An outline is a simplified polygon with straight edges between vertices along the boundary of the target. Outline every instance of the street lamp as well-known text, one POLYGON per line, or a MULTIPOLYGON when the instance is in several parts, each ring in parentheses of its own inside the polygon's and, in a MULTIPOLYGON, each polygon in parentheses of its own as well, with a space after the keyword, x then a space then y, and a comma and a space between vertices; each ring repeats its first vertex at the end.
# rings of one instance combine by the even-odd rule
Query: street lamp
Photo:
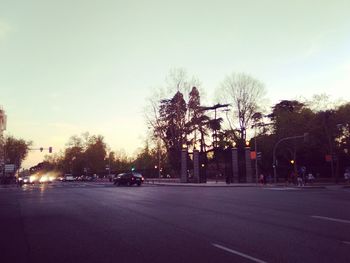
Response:
POLYGON ((305 140, 307 139, 309 134, 307 133, 302 134, 304 135, 296 136, 286 137, 279 140, 275 145, 273 151, 273 160, 274 178, 274 182, 276 185, 277 181, 277 166, 276 151, 279 144, 284 141, 297 139, 302 138, 305 140))

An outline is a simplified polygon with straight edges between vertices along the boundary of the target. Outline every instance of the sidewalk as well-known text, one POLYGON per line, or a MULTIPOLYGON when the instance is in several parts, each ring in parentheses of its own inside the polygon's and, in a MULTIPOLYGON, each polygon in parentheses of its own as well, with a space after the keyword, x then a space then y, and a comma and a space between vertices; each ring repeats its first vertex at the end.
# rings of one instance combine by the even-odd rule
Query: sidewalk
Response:
POLYGON ((173 186, 192 187, 258 187, 260 186, 254 183, 237 183, 227 184, 224 182, 212 182, 212 181, 205 183, 190 183, 170 182, 163 182, 150 180, 146 180, 145 183, 147 184, 161 186, 173 186))
POLYGON ((315 183, 311 185, 307 185, 300 187, 293 185, 286 185, 282 183, 274 184, 268 184, 264 185, 253 183, 238 183, 226 184, 226 182, 221 181, 217 182, 213 181, 209 181, 206 183, 182 183, 177 179, 147 179, 145 182, 146 184, 158 186, 164 186, 187 187, 247 187, 270 188, 282 188, 305 189, 333 189, 350 188, 350 185, 340 184, 319 183, 315 183))

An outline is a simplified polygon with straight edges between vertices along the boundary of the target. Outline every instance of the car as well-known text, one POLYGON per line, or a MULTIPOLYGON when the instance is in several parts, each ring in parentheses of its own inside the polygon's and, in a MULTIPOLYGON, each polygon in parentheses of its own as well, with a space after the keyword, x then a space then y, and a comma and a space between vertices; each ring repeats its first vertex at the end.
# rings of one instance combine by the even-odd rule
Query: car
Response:
POLYGON ((83 175, 81 180, 87 182, 91 182, 96 180, 96 178, 92 176, 87 175, 83 175))
POLYGON ((63 176, 59 176, 58 178, 57 176, 57 180, 62 182, 63 180, 64 182, 64 177, 63 176))
POLYGON ((36 180, 36 177, 32 175, 33 176, 24 176, 23 178, 19 178, 19 180, 20 180, 22 184, 34 184, 36 180))
POLYGON ((114 179, 114 177, 115 179, 117 175, 113 174, 110 174, 109 176, 108 174, 108 178, 111 183, 114 179))
POLYGON ((50 175, 45 174, 41 176, 39 180, 39 183, 43 184, 44 183, 51 183, 56 179, 55 177, 50 175))
POLYGON ((142 186, 140 185, 144 182, 144 178, 141 174, 134 172, 126 172, 128 173, 123 173, 119 174, 113 179, 113 183, 116 185, 126 185, 131 186, 135 184, 138 186, 142 186))
POLYGON ((71 174, 65 174, 63 182, 64 181, 75 181, 75 179, 73 175, 71 174))

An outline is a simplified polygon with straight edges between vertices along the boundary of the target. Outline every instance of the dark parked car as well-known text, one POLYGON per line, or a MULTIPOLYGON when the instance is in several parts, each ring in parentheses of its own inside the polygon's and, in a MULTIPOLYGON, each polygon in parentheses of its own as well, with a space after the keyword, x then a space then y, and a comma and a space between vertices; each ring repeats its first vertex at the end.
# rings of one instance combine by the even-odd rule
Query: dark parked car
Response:
POLYGON ((114 184, 119 185, 126 185, 130 186, 136 184, 137 186, 141 186, 141 185, 144 181, 144 179, 142 175, 138 173, 133 172, 130 172, 126 173, 118 174, 113 180, 114 184))
POLYGON ((83 176, 82 177, 82 181, 91 182, 96 180, 96 177, 87 175, 83 176))

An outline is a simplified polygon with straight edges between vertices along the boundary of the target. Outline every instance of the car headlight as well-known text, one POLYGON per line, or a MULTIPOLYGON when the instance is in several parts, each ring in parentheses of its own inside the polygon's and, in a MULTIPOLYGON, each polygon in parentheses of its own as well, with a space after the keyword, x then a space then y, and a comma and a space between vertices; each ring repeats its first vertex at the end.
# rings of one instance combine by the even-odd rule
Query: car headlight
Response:
POLYGON ((31 181, 29 182, 33 182, 37 180, 36 176, 31 176, 29 180, 31 181))
POLYGON ((47 182, 48 178, 45 176, 44 176, 40 178, 39 181, 40 182, 47 182))

